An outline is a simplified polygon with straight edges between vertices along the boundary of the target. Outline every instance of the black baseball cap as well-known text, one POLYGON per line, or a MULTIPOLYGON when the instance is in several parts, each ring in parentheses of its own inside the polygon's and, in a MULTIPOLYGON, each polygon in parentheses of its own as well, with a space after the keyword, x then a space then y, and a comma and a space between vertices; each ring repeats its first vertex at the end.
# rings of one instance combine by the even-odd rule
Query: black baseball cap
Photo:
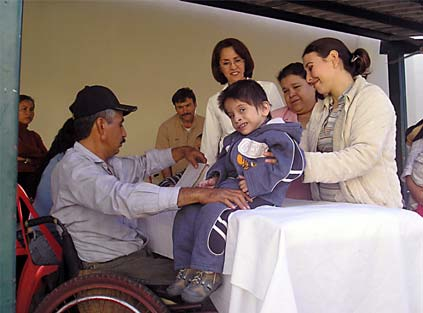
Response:
POLYGON ((92 115, 101 111, 109 109, 120 111, 125 115, 126 115, 137 110, 137 106, 121 104, 113 92, 108 88, 103 86, 96 85, 92 86, 86 86, 81 90, 78 93, 74 102, 69 108, 73 115, 75 119, 92 115))

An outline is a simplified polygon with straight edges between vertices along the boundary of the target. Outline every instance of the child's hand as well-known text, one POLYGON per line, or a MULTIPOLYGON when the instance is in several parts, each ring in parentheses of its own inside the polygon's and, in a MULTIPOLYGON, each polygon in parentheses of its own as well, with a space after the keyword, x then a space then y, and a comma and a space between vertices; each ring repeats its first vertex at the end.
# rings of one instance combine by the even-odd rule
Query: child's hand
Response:
POLYGON ((248 187, 244 176, 240 175, 237 177, 239 181, 239 186, 240 190, 244 192, 245 194, 249 195, 248 191, 248 187))
POLYGON ((423 203, 423 187, 420 186, 415 183, 411 176, 411 175, 405 177, 406 183, 411 195, 417 203, 423 203))
POLYGON ((215 176, 211 178, 206 180, 201 181, 198 185, 198 187, 203 188, 214 188, 217 182, 218 178, 218 176, 215 176))

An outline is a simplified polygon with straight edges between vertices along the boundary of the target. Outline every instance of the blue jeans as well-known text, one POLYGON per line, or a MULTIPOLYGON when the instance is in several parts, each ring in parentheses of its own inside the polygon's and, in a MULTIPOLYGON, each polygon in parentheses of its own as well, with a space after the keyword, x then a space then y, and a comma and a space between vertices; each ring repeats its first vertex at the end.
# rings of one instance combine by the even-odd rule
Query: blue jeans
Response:
POLYGON ((183 207, 176 215, 173 227, 173 250, 175 266, 176 270, 184 268, 191 268, 199 270, 222 273, 224 261, 224 252, 220 254, 216 254, 210 249, 209 242, 209 237, 213 226, 218 218, 224 211, 229 209, 223 203, 211 203, 206 205, 196 204, 183 207))
MULTIPOLYGON (((227 226, 229 215, 236 210, 227 208, 225 204, 217 202, 204 205, 200 204, 195 204, 184 207, 177 212, 174 222, 173 229, 173 249, 175 269, 190 268, 205 271, 210 271, 222 274, 224 262, 224 253, 226 241, 227 226)), ((227 179, 219 185, 223 188, 238 189, 238 181, 234 179, 227 179)), ((274 205, 258 197, 250 204, 251 209, 263 205, 274 205)))

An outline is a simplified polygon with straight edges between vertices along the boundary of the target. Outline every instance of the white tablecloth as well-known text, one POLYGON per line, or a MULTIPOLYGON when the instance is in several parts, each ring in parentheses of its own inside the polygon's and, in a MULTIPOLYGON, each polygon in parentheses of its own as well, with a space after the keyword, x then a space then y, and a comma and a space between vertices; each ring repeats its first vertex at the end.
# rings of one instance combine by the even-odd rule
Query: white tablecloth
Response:
MULTIPOLYGON (((423 313, 423 219, 413 212, 399 209, 385 209, 378 206, 337 203, 298 201, 292 200, 285 203, 283 208, 263 207, 248 211, 240 211, 230 216, 224 273, 225 277, 224 284, 211 297, 220 313, 279 312, 294 313, 423 313)), ((164 213, 142 222, 152 238, 152 249, 160 253, 171 257, 171 221, 175 213, 164 213)))

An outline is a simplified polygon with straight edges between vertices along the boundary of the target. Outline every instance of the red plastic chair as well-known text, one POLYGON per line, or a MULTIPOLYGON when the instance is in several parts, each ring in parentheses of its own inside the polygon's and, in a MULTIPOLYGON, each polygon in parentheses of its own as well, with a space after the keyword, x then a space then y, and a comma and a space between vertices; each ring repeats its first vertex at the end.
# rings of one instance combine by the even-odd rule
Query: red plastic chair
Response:
MULTIPOLYGON (((29 247, 28 232, 28 228, 25 223, 22 210, 22 206, 25 205, 29 211, 31 218, 38 218, 39 216, 32 205, 26 193, 20 185, 17 186, 16 202, 18 218, 23 240, 16 240, 16 256, 27 256, 21 273, 17 290, 16 303, 16 313, 25 313, 29 312, 33 296, 41 286, 42 278, 55 272, 58 270, 58 265, 38 265, 33 263, 29 247)), ((58 261, 60 262, 62 258, 62 249, 60 245, 54 237, 50 230, 44 225, 39 225, 39 229, 48 242, 54 253, 58 261)))

